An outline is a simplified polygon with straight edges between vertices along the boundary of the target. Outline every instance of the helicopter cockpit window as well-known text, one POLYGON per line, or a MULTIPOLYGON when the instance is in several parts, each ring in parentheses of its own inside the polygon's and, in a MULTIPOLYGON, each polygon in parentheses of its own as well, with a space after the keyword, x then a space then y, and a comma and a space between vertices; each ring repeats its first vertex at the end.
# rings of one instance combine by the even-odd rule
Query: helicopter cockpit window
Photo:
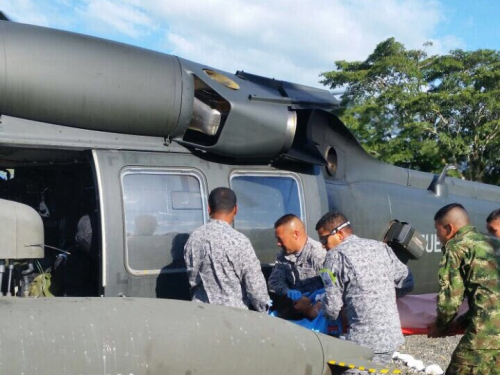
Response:
POLYGON ((201 176, 193 171, 173 172, 140 169, 136 170, 132 169, 125 172, 122 177, 124 210, 125 214, 126 248, 126 265, 129 272, 136 275, 157 274, 161 272, 177 272, 185 270, 183 255, 184 245, 192 231, 206 222, 205 202, 206 200, 201 176))
POLYGON ((235 219, 234 227, 249 237, 262 264, 270 264, 275 262, 277 249, 274 233, 274 224, 277 219, 286 214, 293 213, 304 220, 302 198, 299 180, 291 175, 282 175, 278 176, 265 174, 259 175, 233 175, 231 179, 231 186, 237 195, 238 205, 238 213, 235 219))

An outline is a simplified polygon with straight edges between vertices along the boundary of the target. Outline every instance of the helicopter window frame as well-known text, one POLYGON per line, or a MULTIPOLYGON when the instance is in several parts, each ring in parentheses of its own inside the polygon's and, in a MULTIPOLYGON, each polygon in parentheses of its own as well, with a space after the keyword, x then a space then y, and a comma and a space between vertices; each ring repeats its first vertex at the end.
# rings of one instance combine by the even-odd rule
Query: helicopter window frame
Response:
MULTIPOLYGON (((238 177, 284 178, 288 178, 293 180, 297 189, 297 195, 300 214, 296 215, 305 223, 307 222, 305 203, 304 187, 303 182, 299 175, 293 172, 269 171, 260 171, 244 169, 239 169, 231 172, 229 178, 230 187, 235 191, 238 199, 239 213, 241 213, 241 201, 238 196, 238 192, 234 188, 233 180, 238 177)), ((276 248, 274 234, 274 220, 273 222, 272 228, 265 228, 269 230, 272 229, 273 233, 271 238, 273 242, 272 253, 269 248, 261 249, 258 248, 253 244, 262 266, 274 266, 276 255, 276 248), (266 259, 261 259, 261 256, 272 258, 272 261, 262 261, 266 259)), ((238 215, 237 215, 233 224, 235 229, 239 231, 246 231, 247 229, 238 227, 238 215)), ((274 219, 276 220, 283 215, 279 215, 274 219)), ((244 234, 251 238, 252 236, 247 233, 244 234)), ((291 213, 289 212, 285 212, 284 214, 291 213)))
MULTIPOLYGON (((186 234, 186 240, 193 231, 208 222, 208 194, 207 181, 203 172, 198 169, 189 167, 170 168, 152 167, 126 167, 121 172, 120 181, 121 187, 123 215, 124 255, 124 265, 128 273, 134 276, 152 276, 167 273, 173 273, 186 272, 186 266, 168 268, 168 264, 159 264, 159 268, 151 269, 140 269, 134 268, 130 261, 130 256, 129 239, 133 237, 127 231, 127 225, 126 184, 125 180, 126 176, 135 175, 140 175, 144 176, 151 175, 186 177, 194 177, 198 183, 201 205, 202 222, 197 223, 188 233, 178 233, 181 234, 186 234)), ((187 196, 185 191, 180 191, 177 189, 167 190, 168 195, 181 194, 187 196)), ((198 208, 193 206, 193 202, 187 202, 184 210, 189 211, 198 210, 198 208)), ((178 210, 179 207, 177 203, 175 208, 172 204, 171 210, 178 210)), ((168 261, 174 262, 177 260, 172 257, 168 261)), ((160 236, 147 236, 148 238, 161 237, 160 236)), ((165 248, 165 251, 171 251, 172 249, 165 248)), ((166 232, 164 235, 175 232, 166 232)), ((160 207, 158 204, 157 208, 159 211, 160 207)), ((144 186, 148 186, 146 182, 144 186)))

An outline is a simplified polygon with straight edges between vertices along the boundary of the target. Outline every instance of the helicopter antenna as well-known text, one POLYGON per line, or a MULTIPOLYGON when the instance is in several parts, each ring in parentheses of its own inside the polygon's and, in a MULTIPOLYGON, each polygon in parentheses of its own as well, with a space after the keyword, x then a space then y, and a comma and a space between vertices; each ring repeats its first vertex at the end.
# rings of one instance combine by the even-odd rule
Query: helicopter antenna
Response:
POLYGON ((446 197, 448 194, 447 185, 446 187, 445 181, 448 171, 457 169, 458 168, 454 165, 446 165, 443 169, 439 176, 435 175, 429 187, 428 188, 429 191, 433 192, 436 196, 441 197, 446 197))

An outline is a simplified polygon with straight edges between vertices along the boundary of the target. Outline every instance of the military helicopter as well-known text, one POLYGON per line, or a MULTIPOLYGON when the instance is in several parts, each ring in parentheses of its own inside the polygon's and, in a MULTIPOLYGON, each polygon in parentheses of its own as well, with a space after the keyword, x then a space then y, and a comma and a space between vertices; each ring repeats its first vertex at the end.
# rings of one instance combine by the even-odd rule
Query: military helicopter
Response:
MULTIPOLYGON (((277 252, 273 231, 274 220, 291 212, 302 218, 313 238, 315 222, 329 209, 345 212, 359 236, 386 240, 395 219, 412 225, 402 241, 400 231, 391 239, 404 251, 415 248, 424 254, 418 261, 408 260, 417 281, 415 294, 436 291, 440 246, 435 237, 432 218, 436 210, 448 202, 463 202, 478 225, 500 201, 500 187, 446 177, 446 169, 438 176, 392 166, 371 158, 332 111, 339 104, 330 92, 239 71, 233 74, 173 56, 88 36, 0 20, 0 197, 1 213, 0 280, 6 280, 0 288, 4 295, 29 296, 33 279, 62 256, 67 264, 59 279, 58 298, 1 298, 0 369, 7 373, 87 374, 228 373, 338 373, 352 367, 385 372, 390 371, 370 362, 372 351, 252 312, 189 303, 188 284, 182 253, 188 234, 208 220, 207 197, 210 189, 227 185, 237 193, 239 210, 234 226, 250 238, 267 276, 270 272, 277 252), (78 255, 71 247, 82 219, 87 217, 87 251, 78 255)), ((46 294, 49 288, 44 279, 41 287, 46 294)))

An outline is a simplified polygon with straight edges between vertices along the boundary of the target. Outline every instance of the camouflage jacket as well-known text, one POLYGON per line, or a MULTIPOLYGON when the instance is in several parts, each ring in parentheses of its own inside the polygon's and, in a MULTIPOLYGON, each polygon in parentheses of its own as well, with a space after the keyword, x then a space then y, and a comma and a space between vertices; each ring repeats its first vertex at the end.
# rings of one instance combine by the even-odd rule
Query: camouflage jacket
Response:
POLYGON ((350 235, 341 243, 326 254, 325 267, 331 270, 332 282, 325 282, 325 294, 322 301, 324 314, 331 319, 337 319, 340 309, 344 306, 349 326, 347 339, 371 348, 376 353, 394 352, 404 342, 396 302, 396 288, 402 288, 407 292, 411 291, 413 284, 413 277, 408 267, 401 263, 392 250, 382 242, 360 238, 355 235, 350 235))
POLYGON ((212 220, 193 232, 185 245, 184 254, 193 301, 243 308, 248 309, 251 305, 258 311, 266 311, 270 299, 268 294, 265 280, 261 268, 260 263, 248 238, 234 229, 226 222, 219 220, 212 220))
POLYGON ((303 293, 308 292, 312 292, 323 287, 322 282, 318 274, 323 267, 326 252, 322 247, 320 243, 308 237, 305 247, 298 253, 287 255, 282 249, 278 254, 276 262, 268 281, 269 290, 275 293, 285 295, 289 289, 296 289, 303 293))
POLYGON ((481 233, 474 226, 468 225, 459 230, 453 238, 449 240, 443 248, 443 253, 440 264, 439 275, 438 311, 437 326, 445 330, 456 315, 464 297, 468 299, 469 309, 465 334, 460 343, 461 347, 472 349, 500 349, 500 277, 499 273, 500 253, 500 240, 481 233))

